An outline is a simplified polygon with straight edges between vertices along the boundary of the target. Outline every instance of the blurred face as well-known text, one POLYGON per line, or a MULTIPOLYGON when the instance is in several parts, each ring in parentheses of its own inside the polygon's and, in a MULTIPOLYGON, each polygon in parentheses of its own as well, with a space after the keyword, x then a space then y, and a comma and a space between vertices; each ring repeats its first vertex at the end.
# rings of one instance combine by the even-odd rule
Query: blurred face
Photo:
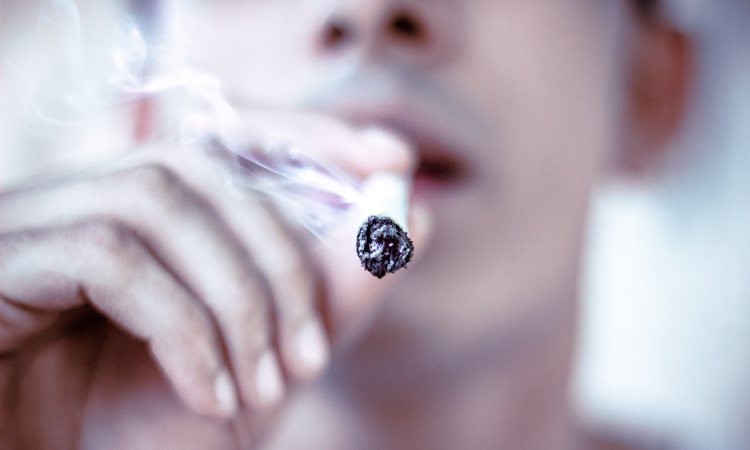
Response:
POLYGON ((416 249, 418 261, 402 274, 383 313, 383 325, 405 339, 396 346, 413 356, 414 344, 425 354, 456 354, 505 332, 517 332, 551 312, 570 307, 575 296, 579 249, 589 190, 618 130, 624 85, 625 44, 632 13, 625 2, 613 0, 328 0, 204 1, 168 6, 170 28, 189 42, 190 53, 209 71, 221 78, 230 101, 237 108, 262 106, 311 109, 328 113, 358 124, 380 123, 393 129, 412 142, 420 163, 415 180, 414 201, 427 205, 434 215, 434 237, 429 247, 416 249))

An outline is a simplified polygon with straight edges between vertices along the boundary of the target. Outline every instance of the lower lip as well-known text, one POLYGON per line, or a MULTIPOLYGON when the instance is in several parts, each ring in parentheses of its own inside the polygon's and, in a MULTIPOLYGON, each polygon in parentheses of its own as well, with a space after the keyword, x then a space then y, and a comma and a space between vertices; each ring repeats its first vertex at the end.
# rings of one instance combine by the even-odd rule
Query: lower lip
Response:
POLYGON ((428 201, 435 201, 437 198, 451 190, 451 183, 432 177, 426 175, 416 174, 413 180, 412 193, 412 197, 419 200, 428 201))
POLYGON ((462 188, 469 182, 470 176, 469 172, 463 162, 455 161, 452 164, 447 161, 444 168, 439 164, 428 164, 424 170, 417 170, 414 177, 412 195, 418 198, 429 199, 433 199, 455 193, 462 188))

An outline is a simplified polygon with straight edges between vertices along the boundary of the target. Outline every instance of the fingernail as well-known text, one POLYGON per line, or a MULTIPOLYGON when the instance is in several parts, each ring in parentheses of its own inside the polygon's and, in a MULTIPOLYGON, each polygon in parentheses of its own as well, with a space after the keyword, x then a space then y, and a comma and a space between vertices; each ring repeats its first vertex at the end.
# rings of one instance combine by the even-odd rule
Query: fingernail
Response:
POLYGON ((330 357, 330 353, 326 335, 320 322, 314 319, 309 319, 300 329, 297 335, 295 344, 298 357, 304 368, 312 374, 317 374, 327 364, 330 357))
POLYGON ((283 396, 285 390, 281 370, 277 359, 273 352, 268 350, 259 358, 257 364, 256 387, 258 399, 263 405, 270 406, 279 402, 283 396))
POLYGON ((237 394, 230 375, 226 370, 223 370, 215 377, 214 388, 215 395, 221 412, 228 416, 232 416, 236 414, 238 409, 238 401, 237 394))

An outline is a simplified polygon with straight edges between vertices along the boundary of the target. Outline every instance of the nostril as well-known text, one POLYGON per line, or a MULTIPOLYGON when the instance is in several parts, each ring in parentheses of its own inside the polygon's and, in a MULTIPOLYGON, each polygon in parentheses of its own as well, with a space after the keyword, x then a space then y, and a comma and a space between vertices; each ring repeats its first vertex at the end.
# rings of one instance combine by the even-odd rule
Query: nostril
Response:
POLYGON ((395 12, 391 17, 388 23, 390 33, 398 39, 414 43, 419 43, 427 40, 427 29, 419 18, 408 10, 401 10, 395 12))
MULTIPOLYGON (((432 64, 449 54, 451 42, 456 34, 452 32, 454 18, 450 11, 439 8, 431 8, 429 2, 404 6, 405 0, 373 1, 371 6, 362 11, 351 11, 345 8, 333 12, 330 16, 326 17, 314 28, 313 47, 318 56, 335 60, 342 56, 348 61, 349 56, 360 58, 394 58, 403 63, 414 64, 432 64)), ((436 2, 443 5, 451 2, 436 2)))
POLYGON ((337 48, 347 43, 347 41, 351 40, 353 36, 353 30, 345 23, 341 21, 334 21, 329 23, 328 23, 324 30, 323 37, 323 43, 325 47, 332 48, 337 48))

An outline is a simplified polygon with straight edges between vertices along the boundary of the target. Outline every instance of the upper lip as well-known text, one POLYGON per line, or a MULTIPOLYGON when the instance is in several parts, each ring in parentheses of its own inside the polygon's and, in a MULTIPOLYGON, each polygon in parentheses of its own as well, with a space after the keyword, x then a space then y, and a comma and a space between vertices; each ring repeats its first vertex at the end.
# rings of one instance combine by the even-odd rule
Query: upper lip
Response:
POLYGON ((425 121, 418 123, 414 119, 398 113, 383 113, 379 114, 356 114, 348 116, 356 123, 381 126, 396 133, 408 141, 415 148, 417 155, 417 164, 415 174, 416 181, 427 181, 434 185, 446 187, 455 185, 466 181, 472 172, 470 163, 465 156, 465 151, 455 140, 445 134, 445 128, 425 121))

